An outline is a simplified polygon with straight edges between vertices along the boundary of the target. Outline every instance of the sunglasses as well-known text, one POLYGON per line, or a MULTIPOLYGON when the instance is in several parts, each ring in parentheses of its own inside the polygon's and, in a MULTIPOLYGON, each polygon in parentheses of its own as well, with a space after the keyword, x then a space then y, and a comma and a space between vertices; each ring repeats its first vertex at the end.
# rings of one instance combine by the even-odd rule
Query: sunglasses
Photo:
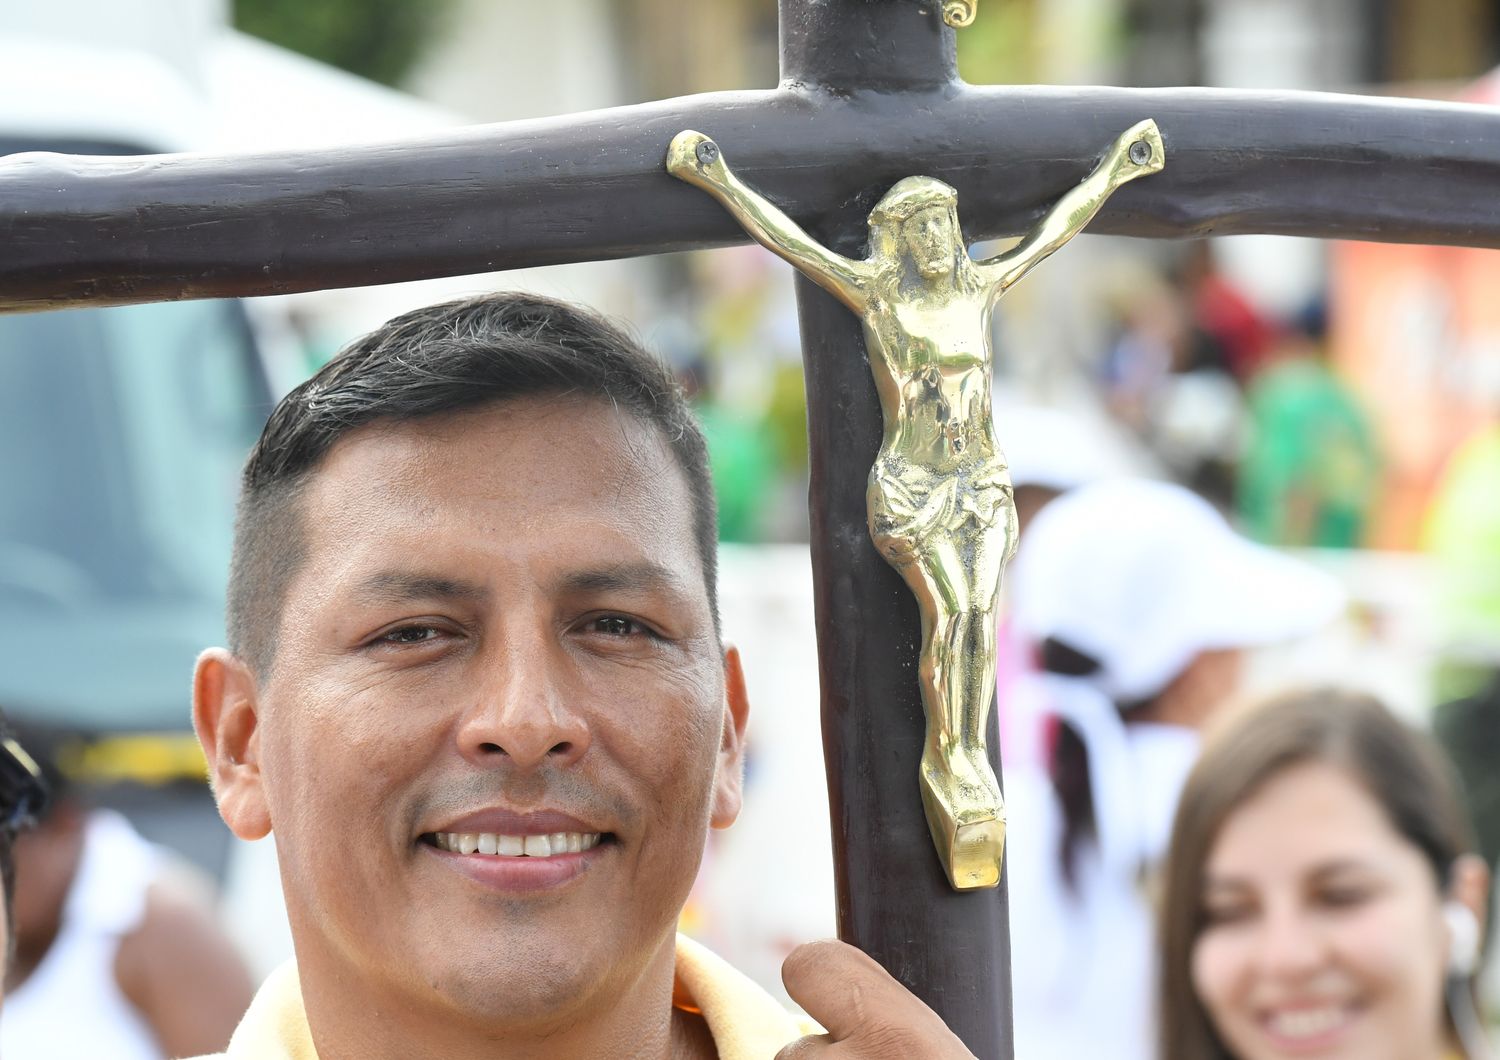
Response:
POLYGON ((34 824, 45 810, 48 799, 47 790, 39 766, 14 738, 4 737, 0 739, 0 833, 11 835, 34 824))

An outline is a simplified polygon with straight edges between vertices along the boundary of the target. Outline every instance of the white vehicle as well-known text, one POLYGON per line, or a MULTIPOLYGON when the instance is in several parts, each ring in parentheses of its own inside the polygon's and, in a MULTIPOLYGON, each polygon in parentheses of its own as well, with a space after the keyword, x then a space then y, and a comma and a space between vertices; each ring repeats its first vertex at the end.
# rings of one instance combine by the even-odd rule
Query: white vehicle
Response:
MULTIPOLYGON (((0 705, 11 714, 99 737, 74 764, 104 780, 119 780, 108 795, 152 838, 163 839, 217 874, 230 840, 215 818, 190 733, 188 677, 197 650, 222 638, 223 596, 238 470, 271 405, 273 389, 263 351, 241 302, 221 300, 0 315, 0 705)), ((0 39, 0 155, 39 150, 118 155, 183 150, 201 143, 210 125, 203 98, 169 63, 148 54, 11 33, 0 39)))

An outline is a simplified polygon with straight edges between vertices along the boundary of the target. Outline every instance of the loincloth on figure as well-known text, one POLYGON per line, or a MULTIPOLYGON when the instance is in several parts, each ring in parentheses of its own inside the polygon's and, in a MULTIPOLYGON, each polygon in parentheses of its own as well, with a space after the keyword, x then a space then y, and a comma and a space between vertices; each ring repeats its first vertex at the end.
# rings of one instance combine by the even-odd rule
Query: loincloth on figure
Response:
POLYGON ((973 459, 944 470, 909 461, 898 453, 881 452, 871 470, 867 492, 867 513, 871 539, 882 556, 897 568, 915 562, 927 543, 942 537, 959 534, 970 519, 981 529, 991 529, 1002 516, 1011 527, 1009 535, 1013 543, 1014 505, 1008 471, 1002 460, 973 459))

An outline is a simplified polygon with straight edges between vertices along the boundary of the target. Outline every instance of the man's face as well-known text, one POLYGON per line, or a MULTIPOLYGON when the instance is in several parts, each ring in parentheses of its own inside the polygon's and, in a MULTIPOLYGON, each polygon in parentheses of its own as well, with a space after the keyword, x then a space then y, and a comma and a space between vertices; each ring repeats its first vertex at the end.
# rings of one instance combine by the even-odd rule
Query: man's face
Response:
POLYGON ((696 545, 686 480, 655 429, 598 401, 552 398, 512 402, 424 422, 366 427, 339 443, 310 481, 301 512, 310 551, 286 598, 273 670, 260 687, 254 745, 266 813, 274 830, 304 982, 310 968, 449 1008, 460 1023, 549 1025, 629 985, 664 951, 699 864, 708 824, 728 825, 738 809, 740 711, 727 710, 723 663, 696 545))
POLYGON ((903 223, 902 232, 906 250, 920 275, 927 280, 943 278, 953 273, 957 242, 948 210, 941 206, 934 205, 917 210, 903 223))

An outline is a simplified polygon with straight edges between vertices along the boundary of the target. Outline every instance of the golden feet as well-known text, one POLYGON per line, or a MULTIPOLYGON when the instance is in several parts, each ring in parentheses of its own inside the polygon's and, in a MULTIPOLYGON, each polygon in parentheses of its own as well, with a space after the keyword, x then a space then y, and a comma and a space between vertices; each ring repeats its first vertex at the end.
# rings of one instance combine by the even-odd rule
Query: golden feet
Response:
POLYGON ((1004 802, 990 764, 975 752, 955 750, 943 755, 929 747, 923 757, 920 772, 920 786, 926 815, 937 850, 953 887, 958 890, 982 889, 999 885, 1005 838, 1004 802))

